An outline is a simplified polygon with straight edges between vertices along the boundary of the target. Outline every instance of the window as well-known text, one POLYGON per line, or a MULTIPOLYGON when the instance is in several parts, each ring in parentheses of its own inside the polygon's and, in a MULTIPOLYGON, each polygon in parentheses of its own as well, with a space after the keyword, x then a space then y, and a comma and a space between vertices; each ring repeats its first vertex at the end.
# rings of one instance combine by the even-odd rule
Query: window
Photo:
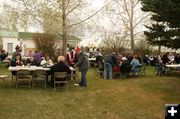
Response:
POLYGON ((7 46, 7 52, 10 54, 14 53, 13 52, 13 43, 8 43, 7 46))

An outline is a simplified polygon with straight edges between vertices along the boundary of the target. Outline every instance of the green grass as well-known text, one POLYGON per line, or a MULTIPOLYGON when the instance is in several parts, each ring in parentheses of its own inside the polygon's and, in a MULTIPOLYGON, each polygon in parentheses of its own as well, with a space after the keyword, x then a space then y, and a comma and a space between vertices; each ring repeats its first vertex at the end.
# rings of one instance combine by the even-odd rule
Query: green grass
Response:
MULTIPOLYGON (((0 119, 65 119, 164 119, 164 105, 167 103, 180 103, 180 78, 176 77, 158 77, 154 75, 152 67, 146 67, 146 76, 141 77, 137 78, 132 78, 125 80, 118 79, 116 80, 112 80, 94 79, 93 70, 92 68, 88 73, 88 87, 86 88, 76 87, 71 84, 67 93, 63 88, 58 89, 54 94, 53 88, 48 87, 45 91, 42 86, 34 89, 22 88, 15 89, 11 87, 11 80, 4 82, 0 81, 0 119)), ((0 73, 5 74, 10 74, 7 68, 1 68, 0 73)))

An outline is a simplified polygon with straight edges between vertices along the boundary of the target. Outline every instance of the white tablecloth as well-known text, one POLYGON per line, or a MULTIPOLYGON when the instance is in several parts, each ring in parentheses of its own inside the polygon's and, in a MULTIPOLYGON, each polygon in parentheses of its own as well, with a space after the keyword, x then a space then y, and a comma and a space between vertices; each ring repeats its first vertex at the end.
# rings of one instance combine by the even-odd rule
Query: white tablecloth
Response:
MULTIPOLYGON (((10 72, 11 71, 26 70, 31 71, 39 70, 50 71, 50 68, 46 68, 34 66, 29 66, 31 67, 25 66, 18 66, 14 67, 11 66, 8 68, 10 72)), ((70 67, 70 70, 72 71, 76 70, 72 67, 70 67)))
MULTIPOLYGON (((14 71, 23 70, 34 71, 39 70, 50 71, 50 68, 46 68, 34 66, 29 66, 31 67, 25 66, 19 66, 13 67, 11 65, 8 69, 10 70, 8 71, 14 71)), ((72 67, 70 67, 71 73, 71 80, 73 80, 73 77, 75 69, 72 67)))
POLYGON ((173 64, 171 65, 166 65, 166 67, 173 68, 179 68, 180 66, 180 64, 173 64))
POLYGON ((89 61, 95 61, 97 59, 95 58, 88 58, 89 61))
POLYGON ((46 68, 34 66, 29 66, 31 67, 25 66, 21 66, 11 67, 11 65, 8 69, 10 70, 8 71, 14 71, 23 70, 34 71, 39 70, 50 71, 50 68, 46 68))

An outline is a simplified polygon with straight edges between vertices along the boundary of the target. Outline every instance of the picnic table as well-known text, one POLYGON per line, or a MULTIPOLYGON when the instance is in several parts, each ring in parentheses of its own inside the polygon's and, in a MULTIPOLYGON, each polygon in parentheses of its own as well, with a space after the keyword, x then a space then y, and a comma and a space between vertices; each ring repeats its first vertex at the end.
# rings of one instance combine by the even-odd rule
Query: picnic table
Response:
POLYGON ((174 74, 175 73, 179 73, 180 71, 180 64, 173 64, 169 65, 165 65, 165 73, 174 74))
POLYGON ((171 68, 180 68, 180 64, 173 64, 169 65, 166 65, 166 67, 171 68))
MULTIPOLYGON (((30 71, 35 72, 33 71, 39 70, 50 71, 50 68, 39 67, 35 66, 18 66, 14 67, 10 66, 8 69, 9 71, 13 71, 24 70, 30 71)), ((71 73, 71 80, 73 80, 73 74, 75 70, 73 67, 70 67, 71 73)))

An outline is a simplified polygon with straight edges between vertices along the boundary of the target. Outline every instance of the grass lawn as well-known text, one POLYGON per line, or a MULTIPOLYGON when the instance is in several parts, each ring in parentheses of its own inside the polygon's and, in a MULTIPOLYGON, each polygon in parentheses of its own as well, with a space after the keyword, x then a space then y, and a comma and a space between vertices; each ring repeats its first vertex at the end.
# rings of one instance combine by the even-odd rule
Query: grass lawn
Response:
MULTIPOLYGON (((0 119, 164 119, 164 105, 167 103, 180 103, 180 78, 176 77, 159 77, 155 76, 153 72, 154 68, 150 67, 146 67, 146 76, 141 77, 132 79, 122 80, 121 79, 113 80, 94 79, 93 70, 92 68, 88 73, 88 87, 86 88, 77 87, 70 83, 69 91, 67 92, 62 88, 58 89, 54 94, 53 88, 49 87, 45 90, 41 86, 34 89, 22 88, 21 87, 17 89, 11 87, 11 80, 4 82, 0 80, 0 119)), ((0 73, 10 75, 9 71, 5 68, 0 67, 0 73)))

